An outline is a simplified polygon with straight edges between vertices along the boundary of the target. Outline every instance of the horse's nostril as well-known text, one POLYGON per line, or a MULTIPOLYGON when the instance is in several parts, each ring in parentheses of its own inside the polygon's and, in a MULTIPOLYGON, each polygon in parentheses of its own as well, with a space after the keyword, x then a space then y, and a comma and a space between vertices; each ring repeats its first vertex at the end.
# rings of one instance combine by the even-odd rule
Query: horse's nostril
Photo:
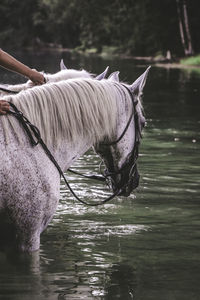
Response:
POLYGON ((129 192, 125 190, 121 190, 119 194, 117 195, 119 196, 123 196, 128 197, 129 196, 131 192, 129 192))

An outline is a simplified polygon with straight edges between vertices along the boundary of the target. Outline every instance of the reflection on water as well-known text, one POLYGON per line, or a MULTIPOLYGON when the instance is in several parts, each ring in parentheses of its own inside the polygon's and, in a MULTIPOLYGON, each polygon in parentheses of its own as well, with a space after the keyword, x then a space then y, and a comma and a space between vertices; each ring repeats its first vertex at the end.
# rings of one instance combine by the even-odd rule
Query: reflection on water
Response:
MULTIPOLYGON (((140 151, 139 166, 141 177, 141 184, 135 193, 126 199, 122 197, 100 207, 88 207, 78 204, 61 182, 61 199, 53 220, 41 237, 41 250, 31 255, 19 255, 8 249, 0 250, 0 299, 10 300, 45 299, 51 300, 58 299, 135 299, 148 300, 199 299, 200 289, 199 250, 200 246, 199 189, 200 184, 199 171, 200 148, 199 89, 200 74, 176 69, 162 69, 152 68, 145 91, 144 105, 146 113, 147 123, 140 151)), ((97 73, 102 71, 107 65, 111 65, 111 71, 121 70, 121 78, 130 82, 143 72, 144 67, 135 65, 129 60, 104 61, 100 59, 84 58, 74 59, 65 57, 66 65, 76 68, 80 66, 97 73)), ((92 201, 99 200, 108 195, 109 191, 96 181, 89 181, 67 173, 72 186, 80 196, 92 201)), ((50 72, 55 72, 58 68, 60 56, 44 56, 39 57, 25 56, 36 67, 40 66, 50 72)), ((98 172, 98 157, 89 151, 73 167, 82 172, 98 172)), ((17 75, 6 75, 1 71, 0 75, 4 82, 12 77, 13 83, 18 79, 17 75)))

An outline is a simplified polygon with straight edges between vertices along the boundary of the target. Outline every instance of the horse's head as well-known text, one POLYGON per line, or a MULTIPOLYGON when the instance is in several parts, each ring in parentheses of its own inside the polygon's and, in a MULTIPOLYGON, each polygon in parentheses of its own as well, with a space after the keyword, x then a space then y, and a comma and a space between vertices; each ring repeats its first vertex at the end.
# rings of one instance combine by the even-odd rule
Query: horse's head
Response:
MULTIPOLYGON (((88 78, 92 78, 92 75, 94 74, 91 74, 84 70, 80 71, 76 70, 72 70, 74 71, 74 72, 75 73, 71 72, 73 77, 70 78, 83 77, 88 78)), ((63 79, 69 79, 69 74, 70 75, 69 71, 71 71, 73 71, 69 69, 68 69, 64 63, 63 59, 61 59, 60 66, 60 71, 61 71, 60 73, 63 74, 63 79), (68 78, 64 78, 65 74, 68 76, 68 78), (68 71, 66 71, 67 69, 68 71)), ((104 79, 108 71, 109 67, 108 65, 105 70, 102 73, 98 74, 95 78, 96 80, 100 80, 104 79)), ((59 74, 59 72, 57 73, 59 74)))
POLYGON ((142 105, 140 100, 149 69, 149 68, 131 85, 119 84, 116 79, 114 83, 115 84, 121 96, 119 99, 117 127, 115 136, 112 141, 104 141, 95 147, 96 152, 101 156, 106 166, 104 173, 104 175, 112 187, 114 193, 124 196, 129 196, 133 189, 137 187, 139 183, 139 175, 136 162, 138 155, 138 148, 141 137, 141 132, 145 124, 145 119, 143 114, 142 105))

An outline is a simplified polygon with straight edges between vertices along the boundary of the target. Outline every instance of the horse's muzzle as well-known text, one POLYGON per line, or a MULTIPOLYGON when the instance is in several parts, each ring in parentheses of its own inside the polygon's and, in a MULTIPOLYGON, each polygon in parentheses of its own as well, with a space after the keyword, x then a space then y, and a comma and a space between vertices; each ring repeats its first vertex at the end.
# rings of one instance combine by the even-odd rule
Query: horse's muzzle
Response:
POLYGON ((122 196, 128 197, 131 194, 133 190, 137 188, 139 185, 139 175, 138 173, 138 177, 134 179, 134 178, 129 179, 127 184, 125 184, 125 186, 121 189, 119 194, 117 195, 122 196))
POLYGON ((124 196, 128 197, 131 193, 133 190, 137 188, 139 184, 139 180, 140 176, 137 169, 137 165, 135 164, 128 173, 126 168, 126 172, 125 173, 125 168, 120 174, 113 176, 111 174, 111 184, 114 194, 118 189, 119 193, 118 196, 124 196))

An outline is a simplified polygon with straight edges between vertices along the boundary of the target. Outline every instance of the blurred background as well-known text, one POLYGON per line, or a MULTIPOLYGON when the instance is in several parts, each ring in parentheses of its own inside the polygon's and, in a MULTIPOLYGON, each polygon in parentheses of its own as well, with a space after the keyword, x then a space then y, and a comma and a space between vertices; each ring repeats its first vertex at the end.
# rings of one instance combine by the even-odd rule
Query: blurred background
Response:
POLYGON ((166 55, 169 50, 172 57, 178 57, 186 55, 191 55, 200 51, 200 45, 199 32, 200 28, 199 7, 199 0, 142 0, 86 0, 82 1, 78 0, 28 0, 24 1, 12 0, 1 0, 0 7, 0 26, 1 30, 0 35, 0 44, 3 49, 7 48, 38 47, 51 47, 76 49, 84 51, 89 50, 95 52, 109 51, 137 56, 155 56, 166 55))

